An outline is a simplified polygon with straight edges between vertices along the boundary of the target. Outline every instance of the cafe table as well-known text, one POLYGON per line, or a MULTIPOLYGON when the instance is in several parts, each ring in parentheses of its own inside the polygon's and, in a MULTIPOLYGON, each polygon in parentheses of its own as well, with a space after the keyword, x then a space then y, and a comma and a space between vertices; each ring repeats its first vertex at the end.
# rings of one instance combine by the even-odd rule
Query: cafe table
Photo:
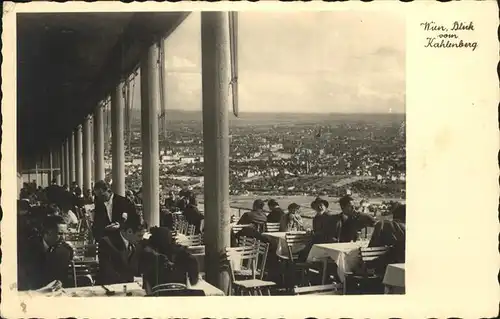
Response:
POLYGON ((342 283, 345 283, 345 274, 351 272, 359 266, 361 262, 360 247, 368 247, 368 241, 356 241, 358 242, 335 243, 317 244, 313 245, 308 255, 307 261, 312 262, 323 261, 323 275, 322 282, 325 283, 326 279, 326 270, 328 261, 331 260, 337 265, 337 273, 342 283))
POLYGON ((385 294, 405 294, 405 263, 398 263, 396 264, 390 264, 386 267, 386 271, 384 276, 383 283, 385 286, 385 294))

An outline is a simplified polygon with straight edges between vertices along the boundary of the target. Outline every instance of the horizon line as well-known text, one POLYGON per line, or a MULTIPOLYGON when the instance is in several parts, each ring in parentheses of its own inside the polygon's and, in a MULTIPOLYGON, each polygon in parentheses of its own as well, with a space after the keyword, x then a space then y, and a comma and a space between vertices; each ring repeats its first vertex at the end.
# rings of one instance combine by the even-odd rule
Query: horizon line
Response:
MULTIPOLYGON (((406 112, 315 112, 311 111, 305 112, 297 112, 299 111, 291 112, 267 111, 245 111, 243 112, 239 112, 239 114, 257 113, 280 114, 324 114, 332 114, 355 115, 406 115, 406 112)), ((190 112, 193 113, 202 113, 204 110, 187 110, 171 108, 166 110, 167 114, 170 111, 190 112)), ((133 108, 136 110, 140 111, 140 108, 133 108)), ((232 110, 228 110, 229 113, 232 113, 232 110)))

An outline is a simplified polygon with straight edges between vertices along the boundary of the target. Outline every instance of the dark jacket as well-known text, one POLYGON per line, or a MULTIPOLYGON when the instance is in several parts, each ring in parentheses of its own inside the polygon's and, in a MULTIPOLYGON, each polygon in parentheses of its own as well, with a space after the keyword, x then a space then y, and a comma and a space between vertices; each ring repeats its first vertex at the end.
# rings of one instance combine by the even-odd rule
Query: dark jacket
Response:
POLYGON ((46 251, 41 237, 37 237, 23 243, 18 248, 18 290, 35 290, 43 287, 55 280, 65 282, 69 275, 69 265, 73 257, 73 249, 67 244, 63 242, 57 245, 53 248, 46 251))
POLYGON ((132 282, 135 276, 139 276, 139 262, 142 250, 141 245, 135 245, 131 252, 128 247, 126 247, 120 233, 118 231, 102 238, 99 244, 99 272, 97 278, 98 284, 106 285, 111 284, 132 282))
POLYGON ((283 210, 279 207, 276 207, 271 210, 271 211, 267 216, 267 222, 272 223, 279 223, 285 214, 283 210))
POLYGON ((113 197, 112 220, 110 220, 104 203, 101 200, 97 199, 95 203, 95 211, 94 222, 92 227, 92 231, 94 238, 98 241, 109 232, 105 232, 105 227, 109 225, 113 222, 122 222, 123 220, 122 214, 125 213, 129 216, 137 213, 134 205, 126 198, 120 195, 114 194, 113 197))
POLYGON ((261 210, 252 210, 252 211, 244 213, 238 222, 238 224, 250 224, 254 225, 259 232, 261 232, 265 230, 265 225, 267 221, 267 217, 265 213, 261 210))
POLYGON ((335 238, 337 238, 338 242, 345 242, 356 241, 358 238, 358 231, 360 231, 366 227, 371 227, 375 225, 376 219, 371 216, 367 214, 358 212, 353 216, 348 217, 347 215, 343 214, 336 215, 335 228, 335 238))
POLYGON ((390 247, 388 253, 377 260, 378 265, 376 265, 379 271, 382 275, 387 265, 393 263, 405 263, 405 250, 406 236, 405 223, 395 220, 391 221, 387 220, 383 220, 376 223, 369 245, 369 247, 381 247, 386 246, 390 247))
POLYGON ((320 215, 316 215, 313 219, 313 242, 317 244, 318 243, 327 243, 336 242, 335 233, 336 221, 337 215, 331 215, 328 211, 320 215))
POLYGON ((188 223, 195 226, 195 234, 199 234, 201 231, 201 222, 204 218, 204 215, 202 215, 196 206, 190 204, 186 206, 183 213, 188 223))

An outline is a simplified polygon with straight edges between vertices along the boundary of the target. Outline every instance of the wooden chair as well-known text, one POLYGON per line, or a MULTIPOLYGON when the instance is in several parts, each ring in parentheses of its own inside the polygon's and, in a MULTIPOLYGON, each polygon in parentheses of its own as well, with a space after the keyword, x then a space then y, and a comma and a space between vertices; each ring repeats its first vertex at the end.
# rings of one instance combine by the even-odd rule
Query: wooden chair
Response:
POLYGON ((195 234, 196 227, 193 225, 188 224, 187 234, 188 236, 192 235, 196 235, 195 234))
POLYGON ((69 276, 71 283, 74 287, 83 286, 93 286, 95 283, 95 278, 97 277, 98 269, 98 265, 97 261, 76 261, 74 260, 70 262, 69 269, 69 276), (82 286, 79 284, 83 282, 82 286))
POLYGON ((280 223, 266 223, 265 232, 279 232, 280 230, 280 223))
POLYGON ((253 246, 256 244, 257 240, 254 238, 249 237, 245 236, 241 236, 237 241, 239 247, 248 246, 253 246))
POLYGON ((198 246, 203 245, 203 241, 202 234, 197 234, 199 235, 192 235, 186 236, 180 240, 177 236, 176 240, 177 244, 184 246, 198 246))
POLYGON ((237 225, 233 225, 231 229, 232 233, 233 234, 235 235, 244 228, 251 227, 253 227, 253 225, 249 224, 235 224, 237 225))
POLYGON ((275 282, 265 281, 257 278, 257 274, 259 249, 255 244, 254 246, 238 247, 231 247, 226 248, 225 258, 229 266, 231 275, 232 283, 235 289, 236 294, 244 295, 246 292, 250 295, 262 295, 262 290, 266 290, 270 296, 270 287, 275 286, 275 282), (235 265, 239 262, 241 269, 246 260, 251 268, 251 275, 249 279, 237 279, 237 275, 239 271, 235 265))
POLYGON ((310 286, 302 287, 295 287, 294 290, 294 295, 341 295, 342 293, 342 285, 338 283, 333 283, 335 284, 321 285, 310 286))
MULTIPOLYGON (((288 273, 291 279, 295 280, 295 275, 298 274, 300 275, 300 280, 299 285, 310 285, 309 281, 307 280, 309 268, 312 266, 310 263, 304 262, 298 262, 299 255, 301 251, 307 247, 310 243, 312 239, 312 235, 310 233, 300 232, 292 232, 284 234, 286 240, 288 251, 288 255, 286 259, 285 257, 286 266, 289 270, 288 273), (294 250, 294 246, 300 246, 303 245, 303 249, 299 250, 294 250)), ((295 286, 297 282, 293 282, 293 286, 295 286)))
POLYGON ((89 237, 86 232, 79 232, 75 233, 69 233, 65 234, 64 239, 67 242, 84 242, 86 243, 88 241, 89 237))
POLYGON ((98 244, 84 244, 86 245, 78 246, 73 246, 74 260, 98 260, 98 244))
POLYGON ((190 254, 194 256, 204 256, 205 254, 205 245, 198 245, 194 246, 188 246, 187 249, 190 254))
POLYGON ((390 247, 360 247, 360 252, 362 263, 361 267, 355 272, 346 272, 345 277, 344 290, 344 294, 384 294, 383 278, 381 276, 376 274, 375 268, 375 262, 389 251, 390 247))

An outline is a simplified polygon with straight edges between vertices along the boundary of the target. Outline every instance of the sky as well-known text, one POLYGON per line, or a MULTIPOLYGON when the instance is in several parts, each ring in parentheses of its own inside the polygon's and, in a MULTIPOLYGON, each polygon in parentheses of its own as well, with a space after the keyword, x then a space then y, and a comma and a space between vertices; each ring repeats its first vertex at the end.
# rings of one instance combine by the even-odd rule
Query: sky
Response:
MULTIPOLYGON (((331 12, 239 12, 238 50, 239 76, 239 112, 340 113, 405 113, 405 21, 403 16, 388 12, 335 11, 331 12)), ((192 13, 166 41, 167 97, 167 109, 201 110, 201 58, 200 13, 192 13)), ((134 107, 140 107, 140 83, 137 79, 135 86, 134 107)))

